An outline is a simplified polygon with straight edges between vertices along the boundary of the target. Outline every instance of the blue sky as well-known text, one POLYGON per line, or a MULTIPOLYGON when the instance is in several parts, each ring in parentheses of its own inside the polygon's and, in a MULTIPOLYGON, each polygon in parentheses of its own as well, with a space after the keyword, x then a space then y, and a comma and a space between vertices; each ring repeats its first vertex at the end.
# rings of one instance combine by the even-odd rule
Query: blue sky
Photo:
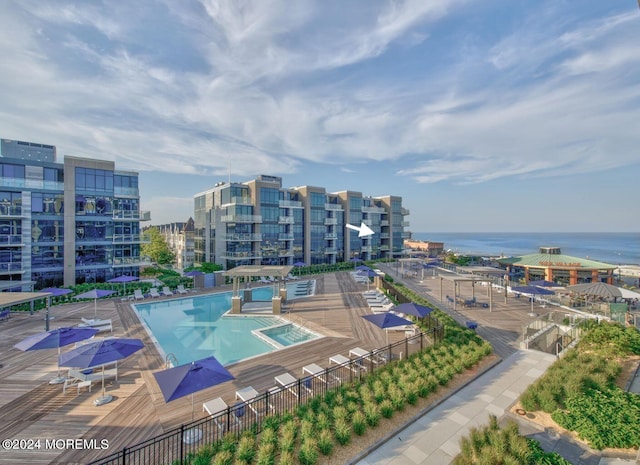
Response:
POLYGON ((242 182, 261 174, 282 176, 285 187, 300 185, 325 186, 329 191, 356 190, 368 195, 401 195, 409 211, 412 232, 534 231, 640 231, 640 130, 640 11, 635 1, 493 0, 338 1, 212 0, 60 1, 18 0, 0 2, 1 137, 57 145, 59 154, 115 160, 117 168, 139 171, 143 209, 152 211, 153 224, 187 220, 193 209, 193 195, 229 178, 242 182))

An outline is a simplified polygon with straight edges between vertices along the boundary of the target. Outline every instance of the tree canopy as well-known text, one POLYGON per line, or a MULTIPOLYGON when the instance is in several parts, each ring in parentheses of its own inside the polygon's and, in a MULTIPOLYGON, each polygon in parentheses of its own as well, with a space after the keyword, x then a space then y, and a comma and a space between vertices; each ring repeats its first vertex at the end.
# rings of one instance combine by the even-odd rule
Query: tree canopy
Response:
POLYGON ((152 227, 145 231, 145 235, 149 238, 150 242, 142 245, 141 251, 143 255, 148 255, 156 264, 164 265, 173 263, 175 259, 175 254, 170 249, 165 239, 156 227, 152 227))

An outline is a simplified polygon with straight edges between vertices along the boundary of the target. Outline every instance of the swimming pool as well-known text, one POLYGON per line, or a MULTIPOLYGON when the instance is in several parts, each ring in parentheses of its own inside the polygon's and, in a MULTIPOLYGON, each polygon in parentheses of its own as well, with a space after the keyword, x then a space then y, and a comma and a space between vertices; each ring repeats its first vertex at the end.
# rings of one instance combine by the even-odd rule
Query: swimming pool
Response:
MULTIPOLYGON (((279 317, 262 314, 258 316, 223 316, 231 307, 232 292, 220 293, 137 304, 133 306, 139 318, 151 336, 162 355, 173 354, 181 365, 213 354, 224 366, 244 359, 270 352, 280 348, 314 339, 320 336, 294 325, 279 317), (268 332, 266 339, 252 332, 272 326, 275 331, 273 338, 268 332), (289 333, 289 340, 283 334, 289 333)), ((272 295, 272 286, 252 289, 252 297, 253 301, 270 300, 272 295)))

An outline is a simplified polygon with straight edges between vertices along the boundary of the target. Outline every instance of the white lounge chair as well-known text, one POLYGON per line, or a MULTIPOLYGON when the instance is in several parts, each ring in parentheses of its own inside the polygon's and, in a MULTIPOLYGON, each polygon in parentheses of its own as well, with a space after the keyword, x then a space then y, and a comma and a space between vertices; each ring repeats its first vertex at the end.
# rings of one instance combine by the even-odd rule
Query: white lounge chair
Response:
POLYGON ((161 297, 161 295, 158 291, 157 288, 154 287, 149 290, 149 295, 154 298, 159 297, 161 297))
POLYGON ((177 286, 176 291, 177 292, 180 294, 186 294, 189 292, 183 287, 185 286, 181 284, 177 286))
POLYGON ((220 415, 230 407, 225 402, 220 396, 210 401, 203 403, 203 412, 207 412, 207 414, 214 417, 214 422, 218 428, 222 431, 224 431, 226 426, 226 417, 220 415))
POLYGON ((173 293, 168 286, 164 286, 161 292, 162 295, 168 296, 172 296, 173 294, 173 293))
POLYGON ((141 289, 135 289, 134 292, 134 296, 133 296, 135 300, 144 300, 145 296, 142 293, 141 289))

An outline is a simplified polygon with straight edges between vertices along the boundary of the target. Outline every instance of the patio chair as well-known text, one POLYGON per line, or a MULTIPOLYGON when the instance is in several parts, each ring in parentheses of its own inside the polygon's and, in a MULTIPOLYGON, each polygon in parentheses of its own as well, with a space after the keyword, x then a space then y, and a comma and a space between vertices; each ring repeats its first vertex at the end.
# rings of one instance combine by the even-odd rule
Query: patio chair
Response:
POLYGON ((141 289, 135 289, 134 292, 134 299, 137 300, 144 300, 145 296, 142 293, 141 289))
POLYGON ((217 427, 223 432, 226 428, 226 416, 222 415, 229 407, 224 400, 220 396, 210 401, 203 403, 203 412, 207 412, 207 414, 213 417, 213 420, 217 427))
POLYGON ((149 294, 152 298, 161 297, 161 295, 158 291, 157 288, 154 287, 149 290, 149 294))
POLYGON ((168 286, 164 286, 161 292, 162 295, 167 296, 172 296, 173 294, 173 293, 168 286))
POLYGON ((184 285, 180 284, 179 286, 178 284, 176 291, 180 294, 187 294, 188 292, 184 287, 184 285))

